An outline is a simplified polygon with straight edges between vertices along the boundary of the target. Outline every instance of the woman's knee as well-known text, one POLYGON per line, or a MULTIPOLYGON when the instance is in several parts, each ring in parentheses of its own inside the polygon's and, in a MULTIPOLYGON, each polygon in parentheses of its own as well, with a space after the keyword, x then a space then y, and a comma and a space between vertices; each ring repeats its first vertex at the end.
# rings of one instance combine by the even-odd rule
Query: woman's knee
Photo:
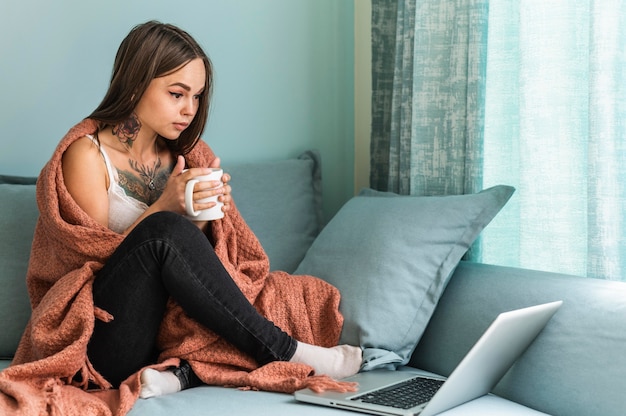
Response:
POLYGON ((183 216, 172 212, 158 212, 147 217, 137 225, 136 229, 141 241, 160 241, 171 247, 176 247, 184 251, 194 251, 198 249, 206 250, 211 244, 207 237, 194 223, 183 216))
POLYGON ((133 231, 152 238, 171 238, 178 235, 190 237, 196 233, 199 235, 203 235, 199 228, 189 220, 181 215, 173 212, 166 211, 154 213, 144 219, 137 225, 133 231))
POLYGON ((165 211, 154 213, 143 219, 135 228, 146 228, 162 236, 165 231, 172 229, 176 230, 181 228, 185 228, 190 226, 194 226, 191 222, 181 215, 173 212, 165 211))

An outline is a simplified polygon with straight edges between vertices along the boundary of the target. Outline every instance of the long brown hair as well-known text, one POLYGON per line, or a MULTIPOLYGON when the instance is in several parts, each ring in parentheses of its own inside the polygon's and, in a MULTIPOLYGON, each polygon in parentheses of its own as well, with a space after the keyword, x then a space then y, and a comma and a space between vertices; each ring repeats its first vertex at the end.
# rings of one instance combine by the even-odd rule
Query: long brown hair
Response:
POLYGON ((205 86, 200 98, 198 111, 187 129, 183 131, 177 140, 163 140, 175 154, 186 154, 195 146, 206 125, 213 83, 212 63, 199 45, 188 33, 173 25, 150 21, 134 27, 120 45, 115 59, 110 86, 102 102, 88 117, 100 122, 102 127, 115 125, 128 119, 132 114, 137 103, 153 79, 167 75, 194 59, 199 58, 203 61, 206 75, 205 86))

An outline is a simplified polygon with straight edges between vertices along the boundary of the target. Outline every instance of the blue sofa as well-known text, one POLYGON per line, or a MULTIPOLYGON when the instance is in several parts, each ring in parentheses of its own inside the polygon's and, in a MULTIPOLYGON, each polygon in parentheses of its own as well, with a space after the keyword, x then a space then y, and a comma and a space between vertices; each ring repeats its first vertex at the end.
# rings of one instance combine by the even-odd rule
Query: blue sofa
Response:
MULTIPOLYGON (((566 275, 472 263, 462 261, 454 265, 425 329, 416 338, 407 362, 399 363, 398 372, 417 368, 444 375, 449 374, 499 312, 562 298, 564 304, 540 335, 498 384, 492 393, 448 411, 444 415, 532 415, 543 414, 575 416, 624 416, 626 408, 626 284, 607 280, 598 280, 566 275)), ((306 152, 298 158, 273 162, 253 163, 224 167, 232 176, 233 195, 237 206, 268 252, 272 268, 295 272, 323 229, 321 202, 320 160, 317 152, 306 152)), ((0 354, 0 370, 8 366, 30 312, 24 277, 26 272, 32 235, 37 215, 33 179, 0 175, 0 354)), ((172 395, 138 401, 129 415, 273 415, 346 415, 354 413, 295 402, 293 395, 210 386, 202 386, 172 395)), ((410 246, 413 241, 401 241, 410 246)))

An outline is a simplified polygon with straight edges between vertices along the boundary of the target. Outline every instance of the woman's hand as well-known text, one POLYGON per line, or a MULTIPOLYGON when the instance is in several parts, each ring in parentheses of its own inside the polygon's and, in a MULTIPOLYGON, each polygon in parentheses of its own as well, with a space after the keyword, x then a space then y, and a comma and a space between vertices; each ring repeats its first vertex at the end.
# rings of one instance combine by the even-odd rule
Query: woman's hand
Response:
MULTIPOLYGON (((228 184, 231 179, 230 175, 228 173, 224 173, 221 179, 223 185, 221 189, 222 189, 222 195, 218 197, 218 200, 223 203, 222 211, 226 212, 230 209, 232 201, 231 191, 232 189, 230 185, 228 184)), ((220 168, 220 162, 221 162, 219 158, 215 158, 209 167, 212 168, 220 168)))
MULTIPOLYGON (((185 190, 187 182, 194 177, 208 174, 211 170, 208 168, 192 168, 185 171, 185 160, 183 156, 178 156, 175 165, 162 193, 157 200, 149 207, 148 211, 158 212, 159 211, 171 211, 183 215, 186 213, 185 206, 185 190)), ((206 183, 197 182, 194 188, 194 200, 206 197, 210 195, 204 195, 205 189, 214 186, 210 182, 206 183)), ((199 206, 195 206, 195 209, 204 209, 204 207, 199 206)))
MULTIPOLYGON (((220 163, 220 159, 216 158, 208 168, 191 168, 184 171, 185 163, 184 156, 178 156, 176 164, 163 192, 159 198, 151 207, 157 211, 170 211, 185 215, 186 213, 185 198, 185 190, 187 182, 194 177, 210 174, 212 168, 219 168, 220 163)), ((197 201, 213 196, 218 195, 218 200, 224 204, 222 210, 225 212, 229 210, 231 205, 232 197, 230 196, 231 188, 228 184, 230 180, 230 175, 224 173, 221 179, 221 187, 219 181, 203 181, 195 183, 193 193, 194 206, 193 209, 197 211, 207 209, 214 206, 215 202, 201 203, 197 201)))

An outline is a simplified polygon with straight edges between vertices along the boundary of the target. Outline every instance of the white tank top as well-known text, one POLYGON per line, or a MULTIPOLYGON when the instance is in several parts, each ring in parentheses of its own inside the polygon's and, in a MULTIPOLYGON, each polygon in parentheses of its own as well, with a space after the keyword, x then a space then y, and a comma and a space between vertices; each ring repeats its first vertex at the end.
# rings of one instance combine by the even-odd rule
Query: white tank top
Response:
POLYGON ((108 228, 115 232, 122 233, 137 220, 137 218, 149 207, 145 203, 127 195, 125 191, 119 184, 119 178, 117 169, 112 164, 106 152, 93 136, 87 135, 99 148, 105 162, 109 178, 108 197, 109 201, 108 228))

